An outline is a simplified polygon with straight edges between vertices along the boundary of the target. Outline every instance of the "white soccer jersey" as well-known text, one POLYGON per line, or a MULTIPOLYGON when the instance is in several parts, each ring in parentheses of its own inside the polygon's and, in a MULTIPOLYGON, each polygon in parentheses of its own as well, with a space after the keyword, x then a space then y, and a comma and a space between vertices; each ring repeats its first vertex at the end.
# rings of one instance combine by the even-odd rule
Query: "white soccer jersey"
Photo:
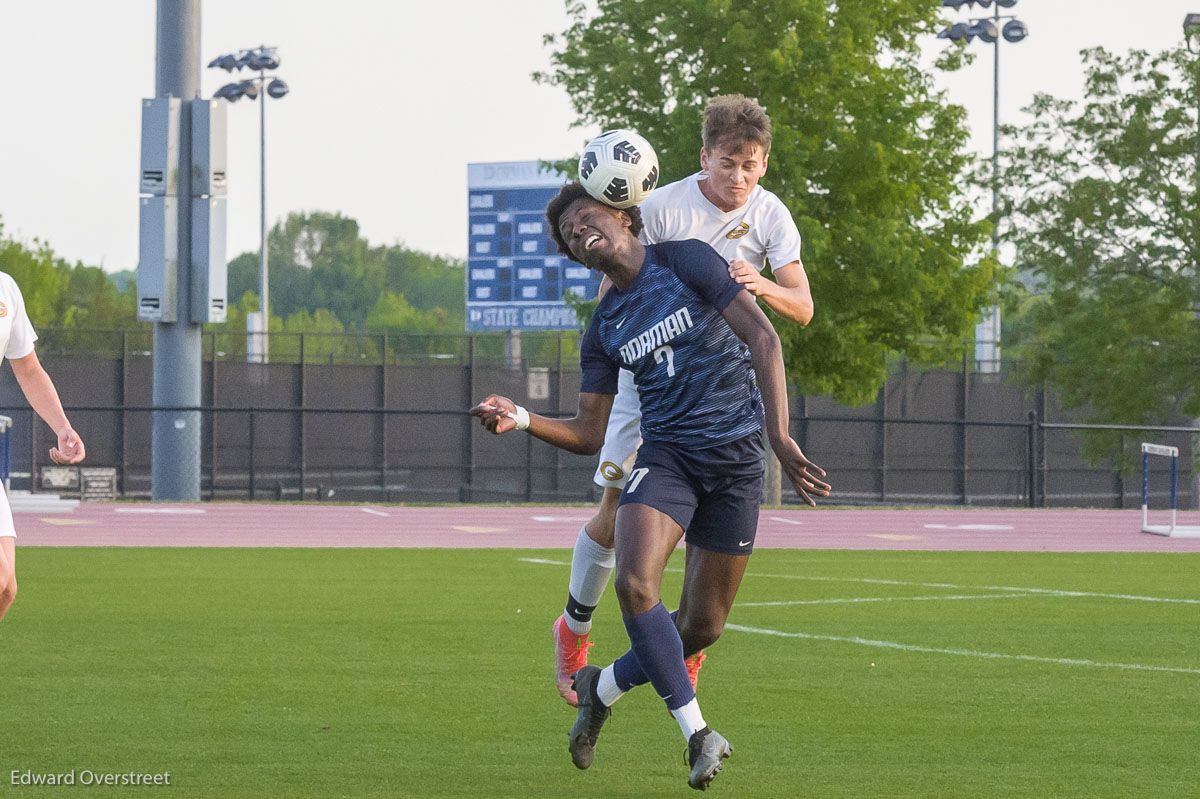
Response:
POLYGON ((727 260, 742 260, 755 265, 760 271, 768 261, 772 270, 800 261, 801 237, 789 211, 778 197, 760 185, 756 186, 743 207, 724 213, 704 196, 700 189, 700 181, 708 178, 702 171, 686 178, 656 189, 640 206, 644 227, 639 237, 646 244, 697 238, 709 244, 727 260))
MULTIPOLYGON (((4 358, 15 359, 24 357, 32 353, 37 336, 27 315, 22 295, 16 283, 10 275, 0 271, 0 361, 4 358)), ((0 481, 0 536, 15 537, 15 530, 9 503, 0 481)))
POLYGON ((0 271, 0 358, 15 359, 24 357, 33 352, 37 336, 26 312, 22 294, 14 279, 6 273, 0 271))
MULTIPOLYGON (((638 237, 644 244, 691 239, 698 239, 709 244, 728 261, 743 260, 760 270, 769 262, 772 270, 800 261, 801 237, 788 209, 777 196, 758 184, 742 207, 724 213, 704 196, 698 183, 708 177, 700 172, 658 188, 640 206, 644 228, 638 237)), ((623 488, 640 444, 640 403, 631 373, 622 369, 594 482, 603 487, 623 488)))

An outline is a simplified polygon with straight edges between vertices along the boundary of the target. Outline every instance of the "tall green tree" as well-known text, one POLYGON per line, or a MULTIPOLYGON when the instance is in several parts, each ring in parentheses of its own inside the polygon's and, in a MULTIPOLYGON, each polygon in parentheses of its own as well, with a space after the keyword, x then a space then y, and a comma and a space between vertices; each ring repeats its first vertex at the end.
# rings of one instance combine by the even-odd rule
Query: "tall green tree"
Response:
MULTIPOLYGON (((1003 238, 1015 248, 1016 262, 1032 288, 1014 332, 1030 381, 1045 381, 1056 388, 1064 407, 1083 409, 1086 420, 1098 423, 1163 423, 1174 413, 1200 416, 1200 273, 1200 208, 1197 195, 1200 152, 1196 123, 1200 58, 1180 47, 1155 55, 1139 50, 1122 56, 1099 49, 1085 51, 1085 100, 1076 103, 1038 94, 1029 110, 1033 123, 1006 132, 1016 140, 1003 171, 1006 225, 1003 238)), ((1112 441, 1094 437, 1089 444, 1093 455, 1111 454, 1112 441)))
POLYGON ((49 244, 36 240, 29 244, 5 236, 0 223, 0 270, 12 276, 21 290, 28 314, 35 327, 89 329, 123 329, 136 327, 136 295, 132 283, 122 290, 99 268, 86 266, 81 263, 71 264, 56 255, 49 244))
POLYGON ((422 310, 444 309, 450 316, 458 318, 460 331, 464 328, 466 270, 464 261, 415 251, 400 245, 386 247, 383 253, 387 289, 393 293, 403 295, 412 307, 422 310))
MULTIPOLYGON (((465 262, 408 249, 402 245, 372 246, 361 236, 357 221, 335 213, 291 213, 284 221, 275 225, 268 236, 270 297, 271 311, 284 319, 305 310, 312 316, 323 310, 333 313, 348 330, 360 330, 373 325, 370 316, 380 298, 389 293, 402 296, 412 308, 432 313, 425 318, 432 322, 443 318, 462 329, 465 316, 465 262)), ((260 293, 258 253, 242 253, 229 263, 229 296, 241 298, 246 292, 260 293)), ((440 331, 445 325, 437 323, 428 332, 440 331)))
MULTIPOLYGON (((664 180, 680 179, 698 169, 702 107, 712 95, 740 92, 763 103, 773 121, 774 140, 764 184, 789 207, 804 239, 802 254, 814 295, 815 318, 807 328, 779 322, 789 374, 807 393, 831 392, 841 401, 857 404, 871 400, 886 377, 885 356, 898 352, 918 360, 947 357, 969 334, 981 308, 991 300, 995 264, 982 246, 990 230, 961 192, 971 165, 963 109, 949 104, 922 63, 920 45, 942 27, 938 0, 637 0, 600 0, 594 5, 568 0, 569 29, 545 39, 553 51, 551 68, 534 79, 564 88, 574 105, 579 125, 628 126, 644 134, 658 150, 664 180)), ((964 50, 953 46, 943 51, 938 68, 954 69, 962 62, 964 50)))

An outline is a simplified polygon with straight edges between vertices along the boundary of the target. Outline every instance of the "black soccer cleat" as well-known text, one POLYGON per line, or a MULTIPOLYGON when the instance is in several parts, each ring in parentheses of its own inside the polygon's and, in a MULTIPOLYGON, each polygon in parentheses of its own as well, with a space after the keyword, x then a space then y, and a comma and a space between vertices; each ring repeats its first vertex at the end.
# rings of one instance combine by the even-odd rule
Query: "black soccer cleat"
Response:
POLYGON ((724 737, 707 727, 706 727, 692 734, 688 743, 687 760, 691 770, 688 782, 689 787, 699 790, 706 790, 713 779, 723 768, 722 760, 732 755, 732 747, 724 737))
POLYGON ((594 760, 594 751, 600 730, 611 714, 611 709, 599 700, 596 689, 601 671, 597 666, 585 666, 575 674, 573 686, 578 698, 578 713, 576 721, 569 732, 569 748, 573 763, 578 769, 588 769, 594 760))

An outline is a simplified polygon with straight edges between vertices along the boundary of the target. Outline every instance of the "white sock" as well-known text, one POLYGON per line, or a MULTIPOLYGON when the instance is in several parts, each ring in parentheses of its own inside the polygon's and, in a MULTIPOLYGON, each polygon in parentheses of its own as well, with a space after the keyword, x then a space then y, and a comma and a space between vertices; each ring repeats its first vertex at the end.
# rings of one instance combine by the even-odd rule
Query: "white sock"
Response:
POLYGON ((693 698, 689 703, 679 708, 670 711, 677 721, 686 740, 690 740, 692 734, 706 727, 697 699, 693 698))
MULTIPOLYGON (((573 552, 569 588, 571 596, 582 605, 594 607, 598 605, 615 565, 615 549, 601 546, 587 535, 586 526, 581 527, 573 552)), ((591 621, 582 622, 575 619, 569 614, 565 614, 565 620, 568 627, 576 636, 588 633, 591 628, 591 621)))
POLYGON ((605 706, 610 706, 623 696, 625 692, 618 687, 615 678, 614 666, 610 664, 602 670, 597 683, 597 693, 600 700, 605 706))

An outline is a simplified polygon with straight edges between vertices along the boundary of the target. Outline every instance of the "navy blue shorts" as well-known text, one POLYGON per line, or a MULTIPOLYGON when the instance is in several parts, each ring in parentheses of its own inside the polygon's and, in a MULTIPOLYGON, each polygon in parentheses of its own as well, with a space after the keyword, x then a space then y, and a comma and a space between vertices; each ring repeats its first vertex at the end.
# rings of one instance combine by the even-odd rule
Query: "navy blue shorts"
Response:
POLYGON ((663 442, 643 441, 619 504, 638 503, 647 505, 669 516, 685 530, 685 540, 690 544, 718 553, 745 555, 752 553, 762 495, 765 451, 762 431, 719 446, 695 449, 663 442))

